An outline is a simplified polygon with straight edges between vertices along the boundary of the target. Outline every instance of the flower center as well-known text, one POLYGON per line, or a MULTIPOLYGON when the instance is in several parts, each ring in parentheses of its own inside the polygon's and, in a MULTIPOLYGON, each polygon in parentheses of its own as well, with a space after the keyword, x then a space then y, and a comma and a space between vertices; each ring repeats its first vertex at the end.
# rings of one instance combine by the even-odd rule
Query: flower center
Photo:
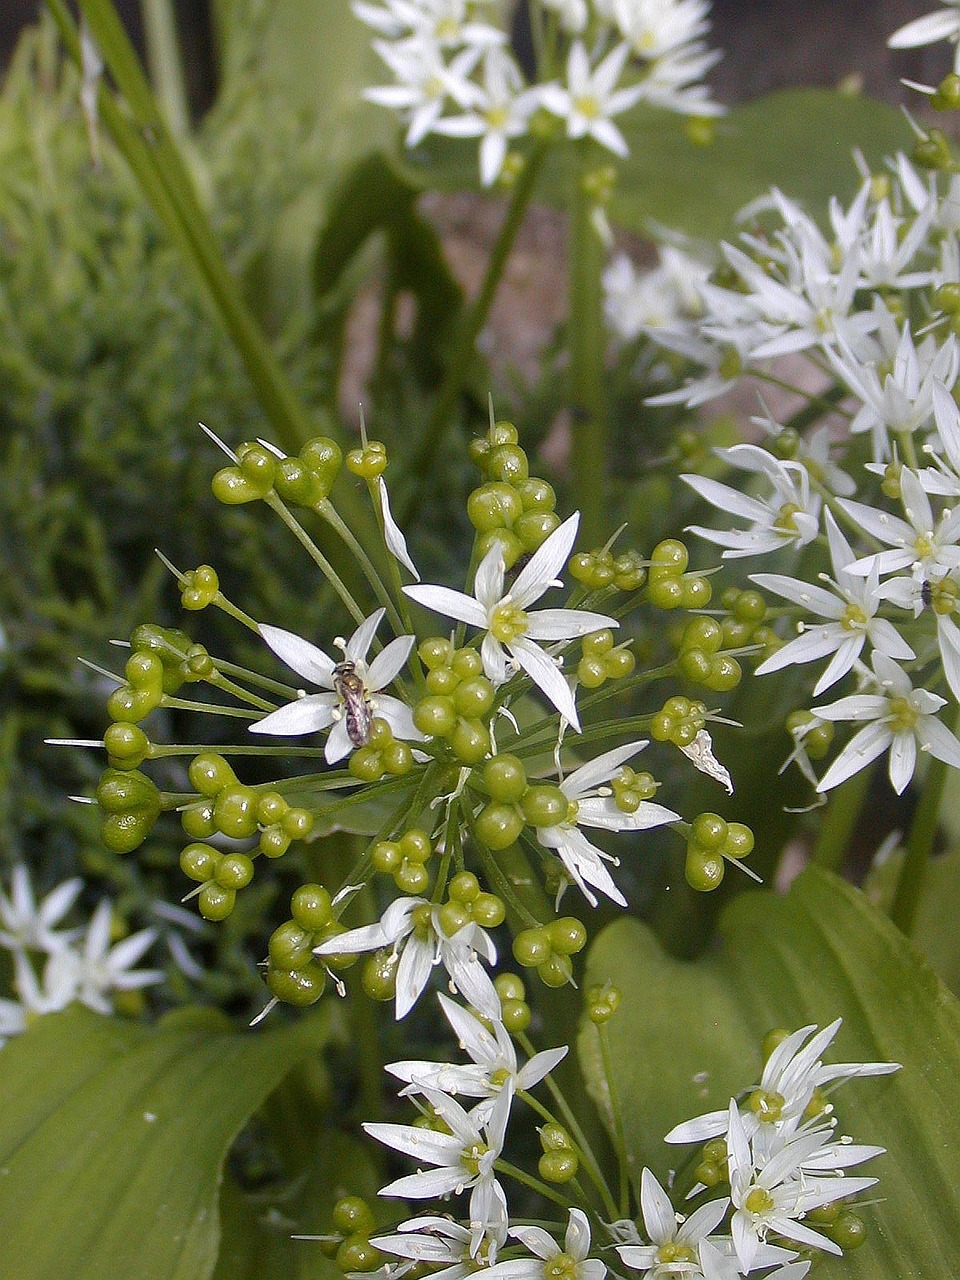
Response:
POLYGON ((868 621, 868 617, 865 611, 859 606, 850 602, 846 607, 840 621, 843 628, 849 631, 858 631, 863 629, 868 621))
POLYGON ((481 1142, 476 1142, 469 1149, 465 1149, 461 1157, 461 1166, 475 1178, 480 1175, 480 1165, 484 1156, 489 1152, 490 1148, 481 1142))
POLYGON ((577 1280, 578 1268, 577 1261, 569 1254, 562 1252, 544 1262, 543 1269, 544 1280, 577 1280))
POLYGON ((960 591, 956 582, 948 578, 934 584, 930 584, 931 602, 935 613, 942 616, 948 615, 954 611, 960 591))
POLYGON ((748 1104, 751 1110, 765 1123, 775 1123, 781 1116, 786 1100, 778 1093, 757 1088, 750 1096, 748 1104))
POLYGON ((501 643, 507 644, 525 634, 528 627, 528 619, 526 613, 510 601, 509 597, 505 597, 494 609, 490 618, 489 629, 490 634, 501 643))
POLYGON ((918 559, 927 559, 931 557, 935 554, 935 544, 931 534, 918 534, 915 543, 915 549, 918 559))
POLYGON ((698 1261, 697 1256, 690 1246, 674 1241, 670 1241, 660 1245, 655 1258, 659 1264, 669 1264, 679 1262, 686 1262, 693 1263, 698 1261))
POLYGON ((905 731, 913 731, 920 715, 917 710, 908 698, 901 696, 890 699, 890 710, 887 718, 894 732, 905 731))
POLYGON ((775 1208, 775 1201, 768 1191, 760 1187, 755 1187, 748 1194, 744 1202, 745 1209, 752 1214, 759 1215, 767 1214, 775 1208))
POLYGON ((795 503, 786 503, 781 506, 774 524, 774 528, 792 534, 797 532, 798 526, 795 518, 803 509, 795 503))
POLYGON ((430 76, 423 82, 422 91, 425 99, 430 99, 443 98, 446 94, 446 88, 442 80, 436 76, 430 76))
POLYGON ((573 799, 567 799, 567 811, 564 823, 568 825, 575 825, 579 812, 579 805, 577 801, 573 799))
POLYGON ((432 907, 428 904, 422 904, 413 909, 411 919, 413 927, 413 933, 421 940, 426 941, 433 935, 432 914, 432 907))
POLYGON ((507 125, 509 118, 509 110, 504 106, 492 106, 487 109, 484 114, 484 118, 491 129, 495 131, 501 130, 507 125))
POLYGON ((600 105, 596 97, 589 95, 581 95, 574 98, 573 104, 576 111, 586 119, 591 120, 598 118, 601 114, 600 105))
POLYGON ((490 1082, 493 1086, 500 1087, 507 1083, 511 1076, 511 1072, 505 1067, 500 1067, 491 1072, 490 1077, 490 1082))

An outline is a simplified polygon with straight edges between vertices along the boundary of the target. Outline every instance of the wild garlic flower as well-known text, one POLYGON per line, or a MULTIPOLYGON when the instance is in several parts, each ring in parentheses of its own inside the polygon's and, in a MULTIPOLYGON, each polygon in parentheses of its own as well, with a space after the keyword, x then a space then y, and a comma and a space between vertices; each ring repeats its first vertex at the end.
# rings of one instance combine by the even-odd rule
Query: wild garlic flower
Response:
POLYGON ((389 905, 379 922, 339 934, 313 949, 318 956, 358 953, 390 948, 397 959, 395 1008, 398 1021, 406 1016, 424 991, 434 967, 441 964, 446 970, 451 984, 475 1008, 486 1017, 499 1018, 500 1002, 492 982, 481 961, 494 965, 498 955, 489 934, 473 921, 449 937, 439 925, 439 905, 418 897, 401 897, 389 905))
POLYGON ((650 270, 638 271, 625 254, 618 254, 611 261, 603 273, 604 311, 607 325, 620 342, 630 342, 649 330, 659 330, 700 313, 701 306, 698 286, 706 281, 709 268, 681 250, 670 245, 659 247, 659 264, 650 270))
POLYGON ((507 1221, 502 1218, 488 1225, 477 1244, 474 1231, 447 1217, 424 1216, 400 1222, 396 1233, 371 1238, 371 1243, 380 1250, 430 1267, 431 1280, 468 1280, 482 1270, 492 1266, 507 1238, 507 1221))
POLYGON ((513 1040, 499 1017, 490 1021, 489 1028, 474 1015, 444 995, 438 994, 441 1007, 462 1048, 472 1061, 470 1065, 417 1060, 406 1060, 388 1064, 385 1069, 408 1086, 400 1094, 406 1095, 432 1088, 450 1094, 481 1098, 494 1098, 509 1081, 516 1092, 532 1089, 566 1056, 569 1047, 563 1046, 538 1053, 519 1067, 513 1040))
POLYGON ((898 795, 903 793, 914 774, 919 751, 926 752, 956 768, 960 768, 960 741, 935 715, 946 703, 945 699, 922 688, 914 688, 907 673, 885 654, 874 652, 872 659, 875 678, 867 683, 864 691, 812 709, 820 719, 835 722, 850 721, 864 724, 838 755, 819 782, 819 792, 828 791, 854 775, 888 750, 890 754, 888 770, 891 784, 898 795))
POLYGON ((404 587, 405 594, 429 609, 486 631, 480 648, 485 673, 494 685, 503 685, 515 668, 522 668, 553 705, 579 733, 580 725, 572 691, 554 659, 536 641, 566 641, 603 628, 619 626, 615 619, 590 611, 559 608, 529 612, 529 607, 553 586, 573 547, 579 523, 579 513, 575 513, 551 533, 505 591, 505 565, 500 547, 493 545, 476 570, 473 596, 443 586, 421 585, 404 587))
POLYGON ((668 1280, 670 1276, 683 1277, 696 1275, 700 1242, 715 1232, 725 1217, 730 1201, 725 1197, 707 1202, 684 1220, 679 1220, 670 1200, 651 1170, 643 1168, 641 1180, 641 1213, 649 1244, 631 1243, 616 1246, 616 1250, 625 1266, 642 1274, 642 1280, 668 1280))
POLYGON ((27 867, 21 863, 14 866, 11 877, 10 897, 0 891, 0 944, 15 954, 30 951, 51 953, 68 948, 80 931, 59 931, 55 927, 66 915, 76 900, 83 886, 82 878, 75 877, 60 883, 37 904, 27 867))
POLYGON ((593 845, 579 828, 585 826, 611 831, 644 831, 679 819, 679 815, 661 805, 644 800, 632 811, 619 808, 610 787, 606 785, 619 771, 624 763, 648 744, 640 740, 604 753, 582 766, 558 783, 568 803, 568 813, 563 821, 553 826, 537 828, 537 839, 541 845, 556 852, 566 870, 592 906, 597 906, 596 889, 620 905, 627 906, 626 901, 603 864, 617 860, 593 845))
POLYGON ((361 682, 363 703, 371 716, 386 720, 395 737, 411 741, 423 741, 424 737, 414 726, 411 709, 397 698, 382 692, 399 674, 405 665, 415 641, 412 635, 397 637, 368 663, 367 656, 376 631, 386 612, 382 607, 369 616, 343 645, 343 658, 337 661, 309 642, 284 629, 261 624, 258 631, 275 654, 300 676, 328 692, 311 694, 301 691, 296 699, 249 726, 252 733, 293 736, 317 732, 332 727, 324 753, 327 764, 334 764, 348 755, 358 744, 351 732, 350 707, 345 700, 339 673, 346 667, 361 682))
POLYGON ((131 935, 114 944, 110 944, 112 909, 109 900, 103 900, 96 910, 86 931, 81 950, 67 949, 54 952, 48 961, 49 979, 52 988, 62 994, 69 990, 71 994, 63 1003, 75 998, 94 1011, 106 1015, 114 1010, 109 994, 114 991, 134 990, 161 982, 165 976, 162 970, 140 969, 133 968, 154 942, 157 932, 153 929, 145 929, 131 935))
POLYGON ((820 497, 811 491, 810 475, 802 464, 779 460, 758 445, 743 444, 715 451, 718 456, 735 466, 761 476, 767 481, 770 491, 766 497, 755 497, 708 477, 686 474, 681 477, 699 496, 720 510, 751 522, 747 530, 717 530, 698 525, 688 526, 688 530, 725 549, 722 554, 723 559, 768 553, 789 546, 799 548, 813 540, 819 531, 820 497))
POLYGON ((463 114, 445 116, 435 124, 434 131, 443 136, 480 139, 479 162, 481 181, 484 186, 490 186, 500 177, 511 141, 527 134, 531 117, 538 105, 538 94, 536 89, 522 90, 522 74, 513 57, 496 46, 486 52, 483 63, 483 82, 468 110, 463 114))
POLYGON ((548 1231, 536 1226, 520 1226, 510 1228, 509 1235, 518 1240, 534 1256, 530 1258, 519 1258, 498 1262, 487 1273, 492 1280, 555 1280, 558 1276, 566 1280, 604 1280, 607 1270, 606 1265, 600 1258, 590 1258, 591 1236, 589 1222, 584 1212, 577 1208, 571 1208, 562 1248, 548 1231))
POLYGON ((482 1240, 497 1232, 508 1219, 505 1193, 496 1177, 494 1165, 502 1150, 512 1102, 512 1088, 508 1084, 499 1094, 483 1120, 479 1121, 445 1093, 430 1089, 423 1090, 424 1096, 445 1128, 444 1132, 414 1125, 370 1122, 362 1126, 368 1134, 388 1147, 413 1158, 418 1165, 434 1166, 393 1180, 380 1190, 380 1195, 408 1199, 436 1199, 470 1190, 471 1257, 475 1255, 482 1240))
POLYGON ((584 42, 577 40, 572 44, 567 59, 565 84, 554 82, 543 85, 540 90, 540 100, 546 109, 566 122, 567 135, 572 139, 590 137, 607 149, 622 157, 629 155, 628 144, 612 119, 636 104, 644 94, 644 86, 635 84, 627 88, 616 88, 630 55, 630 47, 625 41, 618 44, 599 62, 593 67, 584 42))
POLYGON ((809 612, 832 621, 813 625, 802 623, 801 634, 781 647, 755 669, 758 675, 764 675, 790 665, 817 661, 829 655, 831 660, 813 688, 814 696, 818 696, 840 680, 852 669, 868 639, 873 648, 896 660, 914 659, 916 655, 891 622, 876 615, 883 600, 879 588, 879 574, 876 565, 866 577, 852 574, 848 568, 857 558, 828 509, 825 519, 835 578, 821 577, 833 590, 783 575, 762 573, 749 576, 762 589, 774 592, 809 612))
POLYGON ((888 47, 895 49, 914 48, 946 40, 957 46, 954 56, 954 71, 960 73, 960 0, 948 0, 947 6, 907 23, 896 31, 888 40, 888 47))
POLYGON ((839 500, 839 506, 862 530, 891 549, 864 556, 848 565, 850 573, 867 575, 875 568, 881 575, 909 568, 913 575, 935 581, 960 568, 960 504, 935 516, 929 499, 916 473, 905 467, 900 471, 900 487, 904 518, 897 517, 866 504, 845 499, 839 500))

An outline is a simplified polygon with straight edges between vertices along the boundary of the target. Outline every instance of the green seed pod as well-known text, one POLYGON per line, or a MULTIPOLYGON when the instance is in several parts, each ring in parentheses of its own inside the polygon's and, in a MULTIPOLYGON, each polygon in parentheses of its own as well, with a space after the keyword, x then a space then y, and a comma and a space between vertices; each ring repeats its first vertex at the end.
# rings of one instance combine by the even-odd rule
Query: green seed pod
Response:
POLYGON ((523 929, 515 936, 512 949, 514 957, 521 966, 527 968, 535 967, 547 961, 553 952, 549 936, 545 928, 541 927, 523 929))
POLYGON ((127 722, 115 722, 106 729, 103 740, 110 766, 119 769, 136 769, 150 753, 150 744, 146 734, 134 724, 127 722))
POLYGON ((179 861, 181 869, 187 877, 199 883, 203 883, 214 878, 219 863, 223 855, 217 850, 207 844, 198 842, 186 846, 181 852, 179 861))
POLYGON ((560 525, 560 520, 554 511, 525 511, 515 522, 513 530, 526 552, 531 553, 537 550, 560 525))
POLYGON ((219 580, 216 572, 210 565, 201 565, 197 569, 185 572, 180 583, 182 608, 192 611, 202 610, 212 603, 219 591, 219 580))
POLYGON ((246 887, 252 880, 254 873, 254 863, 247 855, 240 853, 232 853, 224 856, 220 861, 215 874, 216 881, 224 888, 236 891, 246 887))
POLYGON ((524 819, 515 805, 493 801, 485 806, 476 817, 474 828, 477 837, 488 849, 496 851, 506 849, 517 840, 524 825, 524 819))
POLYGON ((472 491, 467 500, 467 514, 471 524, 480 533, 511 528, 523 512, 522 502, 515 489, 506 484, 494 482, 482 486, 472 491))
POLYGON ((691 846, 688 850, 685 865, 685 877, 690 887, 700 892, 710 892, 718 887, 724 876, 725 866, 723 858, 718 853, 701 851, 691 846))
POLYGON ((213 881, 204 884, 197 898, 200 914, 207 920, 213 922, 221 922, 231 914, 235 905, 236 894, 233 889, 225 888, 213 881))
POLYGON ((520 800, 520 807, 527 822, 536 827, 552 827, 565 820, 567 816, 569 805, 567 798, 559 786, 551 784, 536 784, 527 788, 520 800))
POLYGON ((388 460, 386 447, 384 443, 376 440, 367 441, 366 446, 349 451, 345 458, 345 465, 351 473, 367 480, 373 480, 380 476, 386 469, 388 460))
POLYGON ((319 884, 312 883, 303 885, 294 892, 291 901, 291 913, 295 921, 306 930, 317 931, 332 920, 332 903, 330 894, 326 888, 319 884))
POLYGON ((318 436, 307 442, 300 450, 299 456, 302 463, 317 477, 324 489, 324 498, 328 495, 340 471, 343 461, 343 454, 335 440, 325 436, 318 436))
POLYGON ((313 959, 314 931, 306 928, 294 918, 278 926, 270 937, 268 948, 270 963, 279 969, 286 970, 300 969, 313 959))
POLYGON ((105 813, 135 813, 143 815, 149 814, 155 820, 160 810, 160 793, 150 778, 136 770, 119 770, 107 767, 101 775, 96 792, 96 800, 105 813))
POLYGON ((214 812, 214 806, 212 801, 208 800, 201 803, 192 805, 182 810, 180 815, 182 828, 185 834, 194 840, 206 840, 217 832, 217 827, 214 812))
POLYGON ((527 780, 524 765, 518 757, 508 754, 499 754, 486 762, 483 769, 483 782, 493 800, 505 803, 513 803, 519 800, 527 787, 527 780))
POLYGON ((481 722, 460 717, 453 732, 449 738, 449 745, 459 760, 468 765, 478 765, 490 752, 490 737, 486 726, 481 722))
POLYGON ((505 918, 505 905, 502 899, 492 894, 484 892, 478 895, 471 905, 471 910, 475 922, 483 928, 490 929, 498 927, 505 918))
POLYGON ((579 1167, 579 1162, 575 1153, 571 1150, 545 1152, 538 1161, 538 1170, 541 1177, 545 1182, 559 1184, 567 1183, 577 1174, 579 1167))
POLYGON ((193 758, 188 769, 189 780, 194 789, 202 795, 214 799, 221 790, 237 782, 236 776, 232 768, 223 757, 211 752, 205 752, 193 758))
POLYGON ((325 970, 318 964, 312 962, 293 972, 268 966, 266 976, 266 985, 273 995, 283 1002, 299 1007, 305 1007, 313 1004, 322 996, 326 980, 325 970))
POLYGON ((547 987, 558 988, 567 984, 572 980, 573 966, 569 956, 553 953, 542 963, 537 966, 537 974, 547 987))
POLYGON ((211 490, 216 500, 225 505, 239 505, 264 498, 270 490, 269 486, 265 489, 253 482, 236 466, 228 466, 215 474, 211 482, 211 490))
POLYGON ((546 926, 550 941, 554 951, 562 955, 570 955, 575 954, 582 950, 587 940, 587 930, 581 921, 573 917, 560 917, 546 926))
POLYGON ((364 966, 361 982, 364 991, 370 998, 383 1002, 393 999, 396 993, 396 974, 398 959, 392 948, 384 948, 370 956, 364 966))
POLYGON ((238 783, 222 788, 215 798, 215 816, 219 829, 223 834, 235 839, 243 839, 254 835, 258 830, 257 808, 258 796, 254 788, 238 783))

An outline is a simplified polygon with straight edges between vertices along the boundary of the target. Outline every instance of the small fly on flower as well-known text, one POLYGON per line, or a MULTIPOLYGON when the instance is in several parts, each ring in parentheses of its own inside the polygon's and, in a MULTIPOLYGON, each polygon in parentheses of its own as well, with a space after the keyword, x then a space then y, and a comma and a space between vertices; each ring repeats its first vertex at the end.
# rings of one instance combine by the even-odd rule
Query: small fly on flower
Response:
POLYGON ((351 743, 357 748, 369 744, 373 718, 362 679, 357 672, 355 663, 348 660, 335 665, 332 675, 334 690, 343 704, 347 733, 351 743))

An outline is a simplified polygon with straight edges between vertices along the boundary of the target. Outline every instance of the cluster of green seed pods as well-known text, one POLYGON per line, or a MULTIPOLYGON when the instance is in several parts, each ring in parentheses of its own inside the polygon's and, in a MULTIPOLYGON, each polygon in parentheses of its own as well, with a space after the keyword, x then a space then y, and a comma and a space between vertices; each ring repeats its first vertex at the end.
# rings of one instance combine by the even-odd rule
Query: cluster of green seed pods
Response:
POLYGON ((556 496, 552 487, 546 480, 530 475, 527 455, 519 445, 516 427, 508 422, 493 423, 487 434, 471 441, 470 456, 486 477, 485 483, 472 491, 467 500, 467 515, 477 534, 476 555, 481 559, 495 544, 500 546, 508 570, 524 555, 536 551, 561 522, 555 511, 556 496))
POLYGON ((266 498, 273 493, 286 503, 313 509, 327 499, 342 465, 342 452, 334 440, 321 436, 307 442, 296 457, 282 457, 259 441, 241 443, 236 450, 237 463, 217 471, 211 483, 212 491, 217 500, 227 505, 237 505, 266 498))

